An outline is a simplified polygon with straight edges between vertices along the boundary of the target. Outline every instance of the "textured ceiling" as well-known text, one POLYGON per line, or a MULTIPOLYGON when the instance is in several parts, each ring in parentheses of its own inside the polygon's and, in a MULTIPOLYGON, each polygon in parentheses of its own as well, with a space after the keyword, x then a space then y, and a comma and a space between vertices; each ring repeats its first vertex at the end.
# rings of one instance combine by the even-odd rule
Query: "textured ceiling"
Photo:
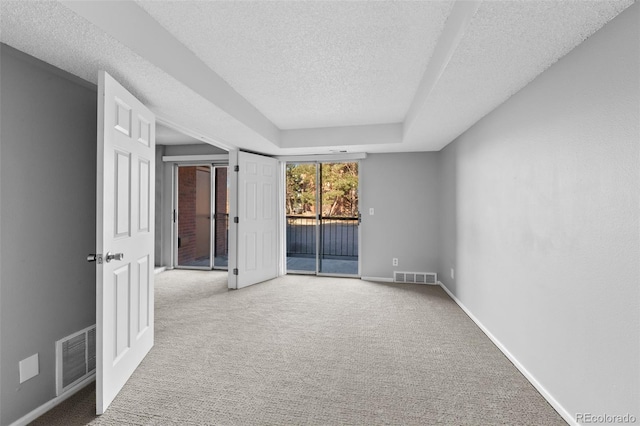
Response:
MULTIPOLYGON (((138 34, 159 34, 158 27, 175 42, 172 50, 163 45, 165 56, 177 54, 203 62, 204 78, 193 84, 188 66, 177 62, 174 68, 146 54, 159 47, 148 40, 146 47, 131 44, 131 39, 114 38, 109 29, 55 1, 1 1, 0 6, 0 41, 96 84, 99 69, 105 69, 150 107, 166 123, 224 147, 237 147, 270 154, 324 153, 334 149, 375 152, 439 150, 519 90, 631 4, 633 0, 607 1, 477 1, 468 19, 453 19, 453 9, 463 4, 452 1, 379 1, 375 2, 275 1, 159 1, 118 3, 143 14, 138 34), (277 133, 268 135, 224 106, 230 103, 241 113, 255 107, 277 133), (208 90, 207 76, 231 87, 229 102, 198 90, 197 86, 208 90), (404 133, 386 143, 384 139, 404 123, 404 133), (419 91, 427 76, 433 77, 427 92, 419 91), (387 123, 396 123, 379 133, 374 125, 387 123)), ((117 3, 91 2, 88 7, 112 8, 117 3)), ((117 31, 117 22, 108 21, 106 25, 117 31)))
POLYGON ((339 126, 402 122, 414 95, 453 2, 251 2, 191 2, 142 1, 137 3, 281 129, 339 126))
POLYGON ((634 2, 630 0, 617 2, 593 1, 486 1, 482 2, 439 82, 430 95, 423 114, 424 118, 405 136, 407 144, 419 145, 423 139, 423 135, 428 134, 435 149, 439 149, 454 139, 485 115, 497 107, 618 14, 634 2))

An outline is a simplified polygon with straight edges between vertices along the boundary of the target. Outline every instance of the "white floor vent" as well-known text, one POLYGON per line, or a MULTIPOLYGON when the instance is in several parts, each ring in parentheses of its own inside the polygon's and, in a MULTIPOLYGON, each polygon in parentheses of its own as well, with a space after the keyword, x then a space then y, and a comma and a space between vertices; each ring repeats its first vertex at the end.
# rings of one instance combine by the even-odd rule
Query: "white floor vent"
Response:
POLYGON ((64 338, 56 342, 56 395, 58 396, 74 385, 95 374, 96 362, 96 329, 94 325, 64 338))
POLYGON ((403 283, 427 284, 431 284, 433 285, 437 284, 437 273, 415 272, 404 272, 394 271, 394 282, 403 283))

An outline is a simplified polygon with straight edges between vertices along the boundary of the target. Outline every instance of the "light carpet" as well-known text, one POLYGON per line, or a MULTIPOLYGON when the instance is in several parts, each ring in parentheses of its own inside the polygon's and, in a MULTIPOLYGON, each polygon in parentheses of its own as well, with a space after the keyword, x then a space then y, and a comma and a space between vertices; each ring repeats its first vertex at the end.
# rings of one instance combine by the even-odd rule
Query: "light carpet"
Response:
POLYGON ((566 424, 558 414, 440 287, 433 286, 368 282, 363 280, 289 275, 237 291, 226 290, 226 273, 172 270, 156 275, 156 344, 104 415, 95 418, 95 389, 90 386, 32 423, 38 425, 255 425, 430 424, 474 425, 521 424, 551 425, 566 424))

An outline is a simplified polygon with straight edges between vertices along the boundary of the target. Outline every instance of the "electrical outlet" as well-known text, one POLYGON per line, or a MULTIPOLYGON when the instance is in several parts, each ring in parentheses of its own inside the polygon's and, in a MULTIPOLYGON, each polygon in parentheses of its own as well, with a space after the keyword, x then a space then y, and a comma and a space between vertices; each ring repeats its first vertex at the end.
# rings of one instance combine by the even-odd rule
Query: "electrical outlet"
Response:
POLYGON ((398 258, 393 258, 392 261, 392 265, 394 266, 398 266, 398 258))
POLYGON ((369 211, 369 215, 374 215, 374 208, 370 208, 369 211))
POLYGON ((37 353, 19 362, 19 378, 21 384, 39 374, 39 357, 37 353))
POLYGON ((454 267, 453 269, 452 267, 450 271, 451 279, 455 279, 454 267))

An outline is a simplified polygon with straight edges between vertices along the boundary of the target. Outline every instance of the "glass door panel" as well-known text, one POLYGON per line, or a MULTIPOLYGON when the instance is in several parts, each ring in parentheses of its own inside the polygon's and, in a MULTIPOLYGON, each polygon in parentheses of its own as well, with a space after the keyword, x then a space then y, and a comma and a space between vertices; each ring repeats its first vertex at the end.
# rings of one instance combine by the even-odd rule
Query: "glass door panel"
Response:
POLYGON ((214 226, 214 268, 219 269, 227 269, 228 265, 228 240, 229 218, 228 187, 227 172, 229 167, 225 166, 216 166, 214 169, 215 183, 214 226))
POLYGON ((359 274, 358 265, 359 218, 358 195, 359 176, 358 171, 358 163, 320 163, 320 190, 321 212, 319 224, 320 246, 318 261, 318 273, 323 274, 354 275, 359 274))
POLYGON ((288 163, 286 167, 286 245, 287 267, 288 272, 309 273, 316 274, 317 237, 316 211, 317 199, 316 191, 317 163, 288 163))
POLYGON ((182 267, 201 269, 211 269, 211 166, 178 166, 178 235, 177 266, 182 267))

